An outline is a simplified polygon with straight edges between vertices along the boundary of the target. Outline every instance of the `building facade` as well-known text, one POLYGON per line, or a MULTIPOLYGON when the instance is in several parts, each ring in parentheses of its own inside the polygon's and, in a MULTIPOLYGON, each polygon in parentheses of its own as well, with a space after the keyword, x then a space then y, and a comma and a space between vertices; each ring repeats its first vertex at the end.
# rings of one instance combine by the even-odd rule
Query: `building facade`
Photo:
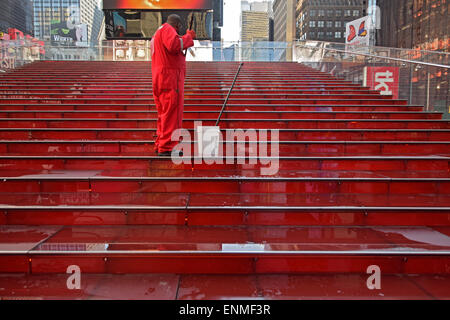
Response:
POLYGON ((377 0, 377 4, 380 8, 381 14, 381 28, 377 33, 377 45, 389 47, 410 48, 435 51, 450 51, 450 40, 449 36, 450 32, 449 0, 400 0, 396 1, 382 0, 377 0))
POLYGON ((242 22, 241 37, 241 41, 245 42, 258 41, 269 41, 269 21, 268 16, 266 12, 262 12, 242 11, 242 22))
POLYGON ((345 37, 346 23, 367 15, 367 8, 368 4, 366 0, 297 0, 296 17, 296 38, 302 40, 315 40, 333 42, 345 42, 345 37))
POLYGON ((33 9, 31 0, 0 0, 0 32, 7 33, 9 28, 18 29, 23 33, 32 36, 34 32, 33 27, 33 9))
POLYGON ((97 0, 33 0, 34 18, 34 32, 36 37, 47 41, 51 40, 52 30, 52 25, 59 23, 64 24, 68 22, 73 25, 78 24, 87 26, 87 43, 91 45, 98 45, 99 41, 100 41, 99 36, 101 33, 104 16, 102 11, 99 7, 100 2, 97 0))
POLYGON ((297 0, 275 0, 273 4, 274 22, 274 41, 281 42, 291 42, 295 40, 296 35, 295 14, 297 0))
POLYGON ((272 5, 271 1, 267 1, 258 3, 250 3, 247 1, 241 1, 241 41, 245 42, 258 41, 268 41, 272 40, 270 32, 270 21, 272 18, 272 5))

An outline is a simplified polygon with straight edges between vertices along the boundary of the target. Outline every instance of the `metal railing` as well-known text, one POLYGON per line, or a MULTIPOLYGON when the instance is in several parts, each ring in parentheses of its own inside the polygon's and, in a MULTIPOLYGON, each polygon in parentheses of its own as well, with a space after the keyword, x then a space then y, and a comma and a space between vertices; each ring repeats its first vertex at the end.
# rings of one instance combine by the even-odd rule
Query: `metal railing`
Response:
POLYGON ((449 82, 450 54, 442 52, 407 50, 378 47, 364 47, 352 48, 352 51, 343 44, 330 43, 311 41, 298 41, 294 47, 293 60, 310 66, 316 69, 377 90, 387 85, 381 81, 386 79, 377 79, 377 71, 381 74, 389 73, 392 77, 388 79, 391 83, 390 88, 387 92, 379 91, 383 94, 392 94, 395 98, 408 100, 409 104, 424 106, 428 112, 442 112, 445 118, 450 118, 449 82), (407 57, 421 56, 423 60, 412 60, 407 57), (395 54, 385 54, 391 51, 395 54))

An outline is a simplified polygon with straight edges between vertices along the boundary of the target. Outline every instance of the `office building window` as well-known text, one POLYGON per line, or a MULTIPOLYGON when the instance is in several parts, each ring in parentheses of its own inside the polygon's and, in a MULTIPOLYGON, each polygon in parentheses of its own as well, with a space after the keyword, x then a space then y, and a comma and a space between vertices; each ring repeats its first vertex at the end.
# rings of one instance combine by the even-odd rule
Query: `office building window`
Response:
POLYGON ((315 21, 310 21, 309 23, 309 27, 315 27, 315 21))
POLYGON ((318 16, 325 16, 325 10, 318 10, 318 16))
POLYGON ((324 37, 324 32, 318 32, 318 37, 319 39, 323 39, 324 37))
POLYGON ((342 22, 340 21, 335 21, 335 27, 338 28, 342 27, 342 22))
POLYGON ((327 10, 327 15, 328 17, 332 17, 334 12, 332 11, 334 10, 327 10))
POLYGON ((327 21, 326 24, 327 28, 329 28, 333 27, 333 21, 327 21))
POLYGON ((332 38, 333 36, 333 32, 327 32, 326 35, 327 38, 332 38))
POLYGON ((341 32, 335 32, 335 37, 336 39, 340 39, 342 36, 341 37, 341 32))
POLYGON ((353 10, 353 15, 354 17, 358 17, 360 14, 359 15, 359 10, 353 10))
POLYGON ((336 17, 338 17, 342 16, 342 11, 340 10, 336 10, 335 13, 336 17))
POLYGON ((351 16, 351 10, 345 10, 344 12, 344 16, 351 16))
POLYGON ((310 12, 309 12, 311 17, 315 16, 316 14, 316 10, 310 10, 310 12))
POLYGON ((318 26, 319 28, 323 28, 324 26, 324 21, 318 21, 318 26))

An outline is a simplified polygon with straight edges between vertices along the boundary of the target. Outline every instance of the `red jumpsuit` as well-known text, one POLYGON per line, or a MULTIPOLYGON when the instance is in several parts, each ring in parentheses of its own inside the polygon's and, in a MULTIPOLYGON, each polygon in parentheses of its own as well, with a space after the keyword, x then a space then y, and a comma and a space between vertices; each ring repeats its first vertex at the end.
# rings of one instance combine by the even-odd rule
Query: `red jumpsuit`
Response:
POLYGON ((194 42, 190 33, 180 37, 175 29, 170 25, 165 22, 155 34, 152 40, 152 70, 153 94, 158 114, 157 125, 157 138, 155 142, 155 151, 162 153, 163 152, 171 151, 179 142, 170 140, 173 131, 182 127, 184 104, 184 83, 186 71, 186 62, 183 50, 193 46, 194 42))

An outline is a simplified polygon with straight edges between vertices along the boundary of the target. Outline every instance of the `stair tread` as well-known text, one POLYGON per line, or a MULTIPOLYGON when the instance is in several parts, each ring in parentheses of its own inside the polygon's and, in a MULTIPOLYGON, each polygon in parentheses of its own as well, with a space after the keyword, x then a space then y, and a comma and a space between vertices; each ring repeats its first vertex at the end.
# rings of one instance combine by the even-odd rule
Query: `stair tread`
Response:
POLYGON ((303 275, 293 274, 289 275, 275 274, 241 275, 189 275, 167 274, 83 274, 80 290, 66 290, 67 274, 10 274, 2 273, 0 277, 0 297, 6 300, 15 298, 30 299, 40 299, 61 300, 70 299, 93 300, 220 300, 264 299, 271 300, 277 299, 290 300, 304 299, 309 300, 330 300, 349 299, 353 300, 406 299, 418 300, 439 299, 446 300, 450 299, 450 275, 415 275, 383 274, 382 290, 367 290, 367 274, 313 274, 303 275))
POLYGON ((208 252, 227 253, 232 252, 253 253, 272 253, 289 252, 302 254, 313 253, 345 252, 349 251, 378 254, 380 251, 413 253, 450 252, 449 228, 441 228, 439 231, 428 227, 256 227, 196 227, 174 226, 91 226, 87 227, 75 226, 71 227, 57 226, 52 227, 44 226, 0 226, 0 254, 23 252, 38 254, 49 251, 53 252, 105 253, 124 252, 148 254, 157 254, 162 252, 197 253, 208 252))
POLYGON ((420 194, 373 194, 321 193, 314 194, 302 193, 248 193, 244 194, 232 193, 209 193, 169 192, 164 193, 152 192, 131 193, 123 192, 114 192, 106 193, 102 192, 80 193, 64 191, 52 192, 3 193, 0 208, 5 209, 41 209, 45 208, 55 210, 66 210, 81 208, 88 210, 103 209, 108 209, 116 211, 125 210, 144 210, 162 211, 174 208, 182 210, 193 208, 197 209, 214 210, 240 208, 259 208, 263 210, 288 210, 298 208, 308 208, 312 210, 330 209, 367 210, 378 208, 384 208, 399 209, 407 211, 416 208, 421 210, 432 209, 450 209, 450 195, 420 194))
POLYGON ((256 180, 267 181, 280 179, 288 181, 291 180, 352 180, 357 179, 366 180, 378 180, 382 181, 389 180, 426 180, 433 179, 445 181, 450 180, 450 172, 434 171, 362 171, 355 170, 351 171, 294 170, 286 170, 282 169, 272 176, 260 176, 260 169, 222 170, 209 170, 199 169, 195 170, 175 169, 170 169, 132 170, 112 170, 108 169, 102 170, 23 170, 16 170, 0 171, 0 179, 10 180, 35 179, 49 180, 56 179, 65 179, 69 180, 80 179, 105 180, 119 179, 120 180, 151 180, 155 179, 168 180, 201 180, 204 178, 210 181, 229 180, 245 180, 249 181, 256 180))

